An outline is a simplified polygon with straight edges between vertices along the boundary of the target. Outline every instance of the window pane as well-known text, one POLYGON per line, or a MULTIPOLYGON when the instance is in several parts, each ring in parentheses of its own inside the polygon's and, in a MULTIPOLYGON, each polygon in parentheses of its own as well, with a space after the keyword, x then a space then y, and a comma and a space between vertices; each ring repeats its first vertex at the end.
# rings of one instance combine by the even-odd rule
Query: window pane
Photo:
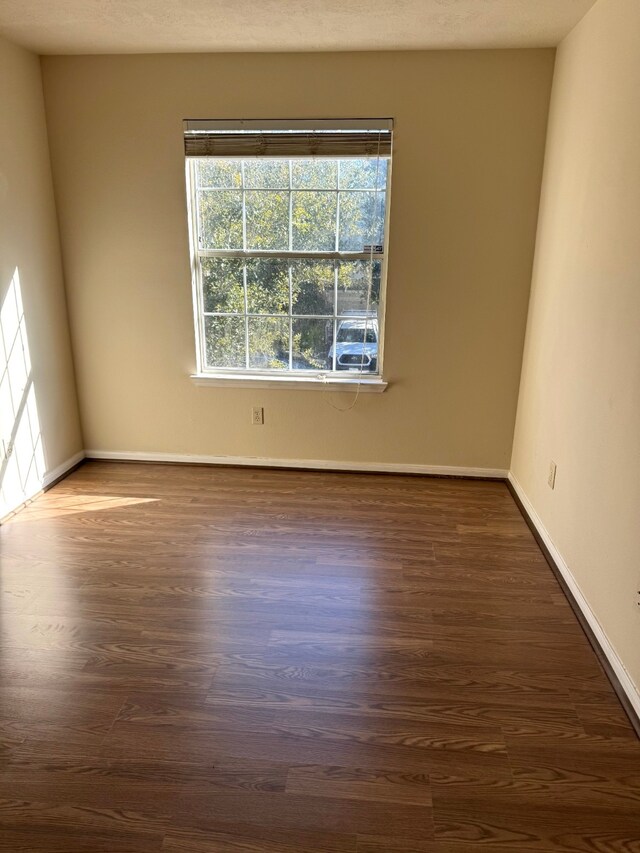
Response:
POLYGON ((244 313, 243 262, 237 259, 215 258, 203 258, 201 262, 204 309, 205 312, 214 313, 244 313))
POLYGON ((289 313, 289 266, 287 260, 273 259, 266 259, 252 259, 247 261, 247 304, 249 313, 264 314, 289 313))
POLYGON ((298 251, 333 251, 335 247, 336 215, 336 193, 299 191, 293 192, 292 213, 292 249, 298 251))
POLYGON ((338 266, 338 314, 363 313, 367 310, 367 292, 371 284, 371 291, 369 305, 370 312, 377 309, 379 303, 381 275, 381 261, 356 260, 358 261, 341 261, 338 266))
POLYGON ((249 366, 258 369, 289 369, 289 318, 249 318, 248 320, 249 326, 249 366))
POLYGON ((242 184, 241 161, 232 159, 204 158, 197 158, 196 165, 197 182, 199 188, 240 188, 242 184))
POLYGON ((384 189, 386 185, 388 162, 387 158, 362 158, 356 159, 341 160, 339 168, 339 185, 341 189, 384 189))
POLYGON ((333 332, 333 320, 311 319, 294 319, 292 327, 293 336, 292 341, 292 365, 294 369, 303 370, 321 370, 332 369, 332 364, 329 358, 329 351, 331 347, 333 332))
POLYGON ((289 193, 285 191, 246 191, 246 225, 247 249, 260 250, 287 250, 289 243, 289 193))
POLYGON ((200 240, 203 248, 216 249, 243 249, 242 210, 242 191, 218 190, 216 191, 200 191, 198 197, 200 220, 200 240))
POLYGON ((300 314, 333 315, 334 311, 335 281, 335 266, 333 261, 296 260, 292 262, 292 296, 293 314, 300 314))
POLYGON ((383 243, 384 217, 384 193, 366 192, 341 192, 340 200, 339 251, 365 251, 365 246, 383 243))
POLYGON ((259 188, 274 189, 289 188, 289 161, 284 159, 253 159, 255 160, 244 160, 245 179, 244 186, 247 188, 259 188))
POLYGON ((191 173, 195 176, 200 250, 198 260, 202 289, 205 368, 313 371, 336 370, 377 374, 378 348, 378 316, 380 297, 382 260, 368 257, 369 250, 382 253, 388 159, 371 157, 308 159, 202 158, 194 162, 191 173), (314 252, 363 252, 358 260, 318 258, 314 252), (288 251, 300 253, 301 257, 283 256, 288 251), (264 257, 246 257, 254 252, 264 257))
POLYGON ((297 189, 337 189, 338 161, 332 160, 310 159, 312 160, 292 160, 292 186, 297 189))
POLYGON ((205 317, 205 343, 206 363, 208 367, 245 368, 245 332, 244 319, 239 317, 205 317))

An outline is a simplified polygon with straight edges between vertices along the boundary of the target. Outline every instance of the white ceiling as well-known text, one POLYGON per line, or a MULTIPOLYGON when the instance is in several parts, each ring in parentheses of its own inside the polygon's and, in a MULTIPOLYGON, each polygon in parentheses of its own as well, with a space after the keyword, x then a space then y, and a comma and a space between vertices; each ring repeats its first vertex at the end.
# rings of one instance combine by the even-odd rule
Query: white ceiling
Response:
POLYGON ((336 50, 539 47, 556 45, 581 18, 596 0, 0 0, 0 32, 11 40, 44 54, 245 51, 325 51, 336 50))

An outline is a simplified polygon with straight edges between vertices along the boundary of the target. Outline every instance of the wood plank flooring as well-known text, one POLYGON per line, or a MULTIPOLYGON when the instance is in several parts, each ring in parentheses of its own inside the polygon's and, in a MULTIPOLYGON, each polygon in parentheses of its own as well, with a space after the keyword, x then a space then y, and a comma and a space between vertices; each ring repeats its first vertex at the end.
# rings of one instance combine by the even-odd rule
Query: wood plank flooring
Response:
POLYGON ((193 467, 88 463, 0 528, 0 851, 40 853, 517 853, 524 851, 640 851, 640 745, 590 647, 504 484, 409 477, 193 467))

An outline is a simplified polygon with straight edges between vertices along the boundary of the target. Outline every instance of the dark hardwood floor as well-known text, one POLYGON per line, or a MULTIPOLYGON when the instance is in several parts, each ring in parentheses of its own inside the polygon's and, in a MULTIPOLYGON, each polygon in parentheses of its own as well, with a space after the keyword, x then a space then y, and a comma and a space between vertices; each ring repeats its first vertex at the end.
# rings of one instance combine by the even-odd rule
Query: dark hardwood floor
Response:
POLYGON ((0 851, 54 853, 506 853, 525 851, 640 851, 640 745, 577 621, 504 484, 411 477, 92 463, 79 469, 0 529, 0 851))

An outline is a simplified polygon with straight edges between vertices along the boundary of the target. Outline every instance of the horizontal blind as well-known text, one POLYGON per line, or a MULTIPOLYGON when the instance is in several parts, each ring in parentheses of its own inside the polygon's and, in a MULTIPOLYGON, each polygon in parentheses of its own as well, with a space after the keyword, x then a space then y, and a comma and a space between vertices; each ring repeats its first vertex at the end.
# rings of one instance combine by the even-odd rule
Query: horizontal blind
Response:
POLYGON ((361 120, 350 127, 341 122, 327 123, 314 122, 312 127, 295 127, 299 122, 292 121, 288 130, 285 122, 277 122, 278 127, 269 127, 266 121, 262 127, 251 127, 255 123, 243 122, 236 129, 227 121, 221 122, 218 129, 215 121, 202 122, 192 121, 185 122, 184 142, 186 157, 226 157, 231 158, 270 157, 338 157, 391 156, 392 131, 390 120, 379 120, 379 127, 361 120))

